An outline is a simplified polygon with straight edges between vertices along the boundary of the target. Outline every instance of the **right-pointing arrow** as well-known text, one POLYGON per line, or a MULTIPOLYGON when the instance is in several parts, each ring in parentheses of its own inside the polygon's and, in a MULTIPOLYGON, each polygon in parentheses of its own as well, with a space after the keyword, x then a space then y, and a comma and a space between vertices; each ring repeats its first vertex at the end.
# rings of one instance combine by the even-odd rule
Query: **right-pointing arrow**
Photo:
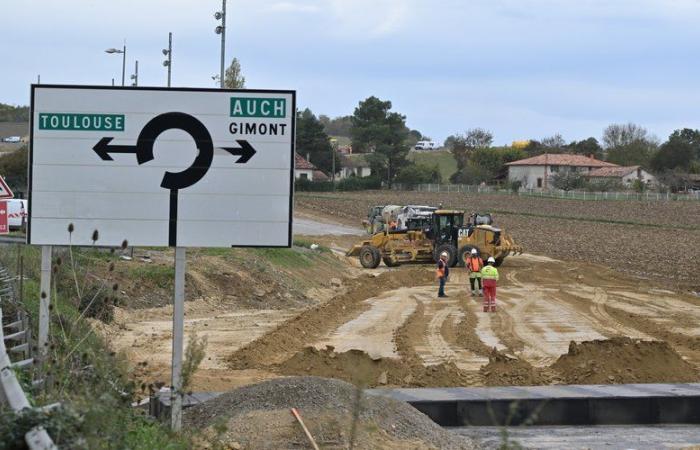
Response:
POLYGON ((234 156, 241 156, 235 163, 247 163, 257 151, 245 140, 239 140, 235 141, 241 146, 239 147, 219 147, 228 152, 234 156))

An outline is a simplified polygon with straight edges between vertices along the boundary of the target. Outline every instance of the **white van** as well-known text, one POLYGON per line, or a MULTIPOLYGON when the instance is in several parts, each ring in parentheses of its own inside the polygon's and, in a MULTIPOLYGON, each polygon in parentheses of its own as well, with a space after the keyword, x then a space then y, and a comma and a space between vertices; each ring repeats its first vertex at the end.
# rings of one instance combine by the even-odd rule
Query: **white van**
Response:
POLYGON ((27 200, 21 199, 7 199, 8 211, 8 224, 10 230, 17 230, 21 228, 24 223, 25 225, 27 221, 28 211, 28 207, 27 200))
POLYGON ((432 150, 437 148, 437 145, 432 141, 418 141, 415 146, 416 151, 417 150, 432 150))

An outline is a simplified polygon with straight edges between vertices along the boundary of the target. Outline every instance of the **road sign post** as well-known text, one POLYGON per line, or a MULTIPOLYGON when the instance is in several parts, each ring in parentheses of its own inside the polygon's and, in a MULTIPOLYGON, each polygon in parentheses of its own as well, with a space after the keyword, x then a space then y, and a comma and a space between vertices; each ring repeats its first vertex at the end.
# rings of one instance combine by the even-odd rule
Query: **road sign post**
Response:
POLYGON ((99 245, 117 247, 126 241, 130 246, 166 246, 175 248, 175 287, 173 299, 172 403, 171 426, 178 431, 181 423, 186 247, 290 247, 292 243, 292 217, 294 169, 295 92, 291 91, 83 86, 33 85, 32 90, 28 243, 42 246, 42 298, 40 317, 46 317, 43 342, 48 340, 48 313, 51 266, 51 245, 92 245, 94 230, 99 231, 99 245))
POLYGON ((185 287, 186 259, 186 249, 182 247, 175 247, 175 275, 173 309, 172 369, 171 400, 171 427, 175 432, 181 429, 183 391, 182 393, 182 372, 184 329, 184 309, 185 287))
POLYGON ((39 355, 44 362, 48 351, 48 341, 50 321, 50 314, 49 316, 50 307, 52 264, 52 246, 48 245, 43 245, 41 249, 41 263, 40 286, 39 319, 38 347, 39 355))

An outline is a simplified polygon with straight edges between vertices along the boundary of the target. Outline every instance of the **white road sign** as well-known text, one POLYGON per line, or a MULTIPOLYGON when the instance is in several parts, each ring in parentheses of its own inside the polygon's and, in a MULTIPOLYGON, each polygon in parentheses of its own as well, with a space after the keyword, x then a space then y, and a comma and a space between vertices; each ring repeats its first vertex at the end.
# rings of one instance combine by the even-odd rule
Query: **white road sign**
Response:
POLYGON ((243 246, 290 246, 294 168, 295 91, 156 88, 134 88, 87 86, 33 85, 31 107, 30 185, 28 243, 40 245, 91 245, 94 231, 99 231, 98 245, 118 246, 125 240, 134 246, 220 247, 243 246))

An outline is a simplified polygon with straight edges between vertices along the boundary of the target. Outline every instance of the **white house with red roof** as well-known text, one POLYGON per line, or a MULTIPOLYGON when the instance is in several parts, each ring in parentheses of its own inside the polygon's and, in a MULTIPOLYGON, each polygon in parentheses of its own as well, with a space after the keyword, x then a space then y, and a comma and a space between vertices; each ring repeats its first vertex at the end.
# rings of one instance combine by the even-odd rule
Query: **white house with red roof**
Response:
POLYGON ((603 167, 593 170, 586 175, 592 183, 611 180, 619 181, 625 188, 631 188, 635 180, 638 180, 642 183, 648 186, 655 186, 657 182, 656 178, 651 174, 639 166, 617 166, 613 167, 603 167))
POLYGON ((580 173, 585 176, 596 170, 603 168, 618 167, 617 165, 586 156, 573 154, 544 154, 508 163, 507 164, 509 181, 520 181, 523 188, 530 189, 551 189, 551 177, 555 174, 564 171, 575 171, 580 173))

